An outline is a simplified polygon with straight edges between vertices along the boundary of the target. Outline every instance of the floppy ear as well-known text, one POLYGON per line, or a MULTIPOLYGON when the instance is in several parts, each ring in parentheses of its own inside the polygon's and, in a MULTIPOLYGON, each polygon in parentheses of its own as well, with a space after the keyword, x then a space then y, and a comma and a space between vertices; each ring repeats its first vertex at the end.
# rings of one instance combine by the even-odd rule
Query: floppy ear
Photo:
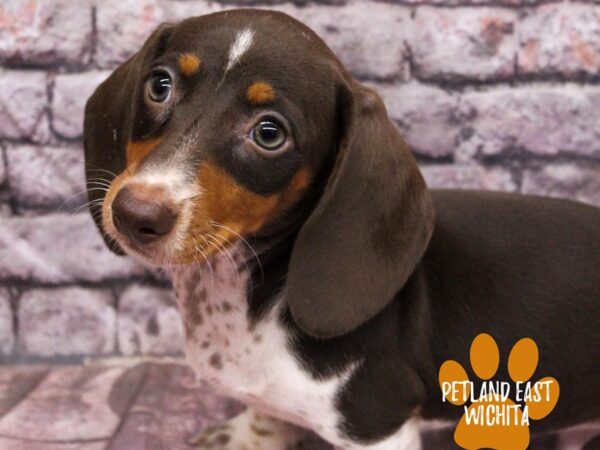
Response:
POLYGON ((95 91, 86 103, 84 121, 84 142, 86 177, 90 212, 108 247, 115 253, 123 255, 123 251, 114 240, 110 239, 103 229, 102 222, 102 203, 105 193, 102 180, 111 181, 126 168, 126 149, 130 137, 136 96, 141 85, 143 64, 147 57, 160 50, 173 27, 168 24, 163 24, 149 37, 141 50, 116 69, 95 91))
POLYGON ((315 337, 335 337, 351 331, 380 312, 402 287, 420 260, 428 244, 433 228, 434 215, 431 201, 424 181, 410 151, 389 119, 384 104, 375 92, 352 80, 343 86, 339 101, 344 128, 335 165, 320 200, 300 231, 293 249, 287 278, 287 297, 293 318, 304 331, 315 337))

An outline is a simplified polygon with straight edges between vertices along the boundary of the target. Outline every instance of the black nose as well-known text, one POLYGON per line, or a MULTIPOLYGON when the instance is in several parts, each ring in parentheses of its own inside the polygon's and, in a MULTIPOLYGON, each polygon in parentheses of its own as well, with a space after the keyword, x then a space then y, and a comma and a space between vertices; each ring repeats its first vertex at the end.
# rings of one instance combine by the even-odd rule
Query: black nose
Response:
POLYGON ((160 199, 161 195, 150 195, 127 185, 119 191, 112 204, 113 222, 118 231, 138 244, 145 245, 153 242, 172 231, 177 218, 177 213, 174 208, 165 201, 160 199))

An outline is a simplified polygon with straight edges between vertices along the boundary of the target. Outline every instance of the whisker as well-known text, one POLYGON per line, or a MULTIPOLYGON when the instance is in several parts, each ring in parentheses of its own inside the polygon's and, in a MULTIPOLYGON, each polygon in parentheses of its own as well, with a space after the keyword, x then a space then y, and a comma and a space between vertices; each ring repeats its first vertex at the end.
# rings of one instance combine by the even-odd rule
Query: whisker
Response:
MULTIPOLYGON (((196 250, 199 251, 205 260, 208 266, 211 277, 211 290, 214 286, 214 274, 209 259, 208 254, 199 247, 201 246, 196 245, 196 250)), ((198 243, 195 240, 196 244, 198 243)))
POLYGON ((69 213, 73 215, 77 213, 84 208, 87 207, 97 204, 101 204, 104 200, 103 198, 99 198, 99 199, 92 200, 81 205, 77 207, 69 213))
MULTIPOLYGON (((88 169, 88 172, 102 172, 107 173, 113 176, 113 177, 117 177, 118 175, 115 173, 105 169, 97 168, 95 169, 88 169)), ((80 160, 79 162, 84 162, 80 160)))
POLYGON ((254 249, 243 236, 231 228, 219 223, 210 220, 210 225, 224 229, 236 235, 248 248, 254 256, 260 269, 262 282, 264 280, 264 271, 260 260, 257 253, 254 249))
POLYGON ((235 262, 233 257, 230 252, 215 236, 210 233, 206 233, 206 237, 209 238, 222 248, 229 260, 230 260, 233 267, 236 272, 237 278, 237 284, 241 283, 240 282, 240 274, 239 269, 235 262))
MULTIPOLYGON (((89 184, 101 185, 103 186, 110 187, 111 182, 105 179, 101 178, 91 178, 86 180, 86 183, 89 184)), ((77 188, 81 188, 85 186, 85 182, 77 182, 79 183, 63 184, 57 184, 56 186, 59 188, 64 189, 77 188)))
POLYGON ((251 275, 252 272, 245 257, 241 254, 241 249, 238 247, 230 240, 226 237, 219 234, 220 233, 214 233, 216 234, 211 234, 213 237, 221 239, 229 245, 229 248, 237 252, 238 255, 240 255, 246 271, 250 275, 248 278, 249 290, 252 291, 254 287, 253 283, 253 279, 251 275))
MULTIPOLYGON (((199 260, 198 260, 196 256, 198 252, 197 253, 198 244, 195 238, 192 237, 193 243, 194 241, 195 249, 195 250, 192 256, 194 259, 197 265, 199 266, 201 265, 199 260)), ((203 281, 201 278, 201 282, 203 281)))
POLYGON ((97 187, 93 187, 95 188, 86 189, 78 192, 72 195, 61 203, 56 209, 55 211, 58 211, 69 202, 73 199, 85 193, 88 193, 94 191, 99 191, 108 192, 108 189, 97 187))

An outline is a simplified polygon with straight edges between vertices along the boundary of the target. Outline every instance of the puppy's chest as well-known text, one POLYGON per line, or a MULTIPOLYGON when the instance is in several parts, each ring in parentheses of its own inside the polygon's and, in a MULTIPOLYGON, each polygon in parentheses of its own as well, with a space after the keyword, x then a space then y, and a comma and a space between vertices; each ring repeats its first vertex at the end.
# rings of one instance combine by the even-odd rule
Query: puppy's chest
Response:
POLYGON ((250 275, 246 272, 237 273, 223 261, 210 271, 204 267, 189 267, 174 274, 174 284, 186 331, 186 351, 189 362, 201 381, 207 383, 223 394, 237 399, 264 412, 301 425, 314 427, 315 423, 335 428, 337 417, 335 405, 335 396, 345 377, 334 377, 328 380, 316 380, 302 367, 294 356, 288 332, 279 319, 281 304, 276 304, 257 321, 249 320, 246 284, 250 275))

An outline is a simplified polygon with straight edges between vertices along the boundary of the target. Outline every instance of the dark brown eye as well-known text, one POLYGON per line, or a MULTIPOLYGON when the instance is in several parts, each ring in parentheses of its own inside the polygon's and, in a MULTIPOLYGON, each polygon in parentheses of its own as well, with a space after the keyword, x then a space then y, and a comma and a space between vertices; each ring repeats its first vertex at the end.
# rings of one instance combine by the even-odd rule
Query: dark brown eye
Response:
POLYGON ((278 150, 286 141, 287 136, 283 127, 273 120, 263 120, 256 125, 252 131, 251 136, 255 143, 264 149, 270 151, 278 150))
POLYGON ((169 73, 165 71, 159 71, 154 73, 146 83, 147 94, 150 100, 159 103, 164 103, 170 99, 172 90, 172 79, 169 73))

